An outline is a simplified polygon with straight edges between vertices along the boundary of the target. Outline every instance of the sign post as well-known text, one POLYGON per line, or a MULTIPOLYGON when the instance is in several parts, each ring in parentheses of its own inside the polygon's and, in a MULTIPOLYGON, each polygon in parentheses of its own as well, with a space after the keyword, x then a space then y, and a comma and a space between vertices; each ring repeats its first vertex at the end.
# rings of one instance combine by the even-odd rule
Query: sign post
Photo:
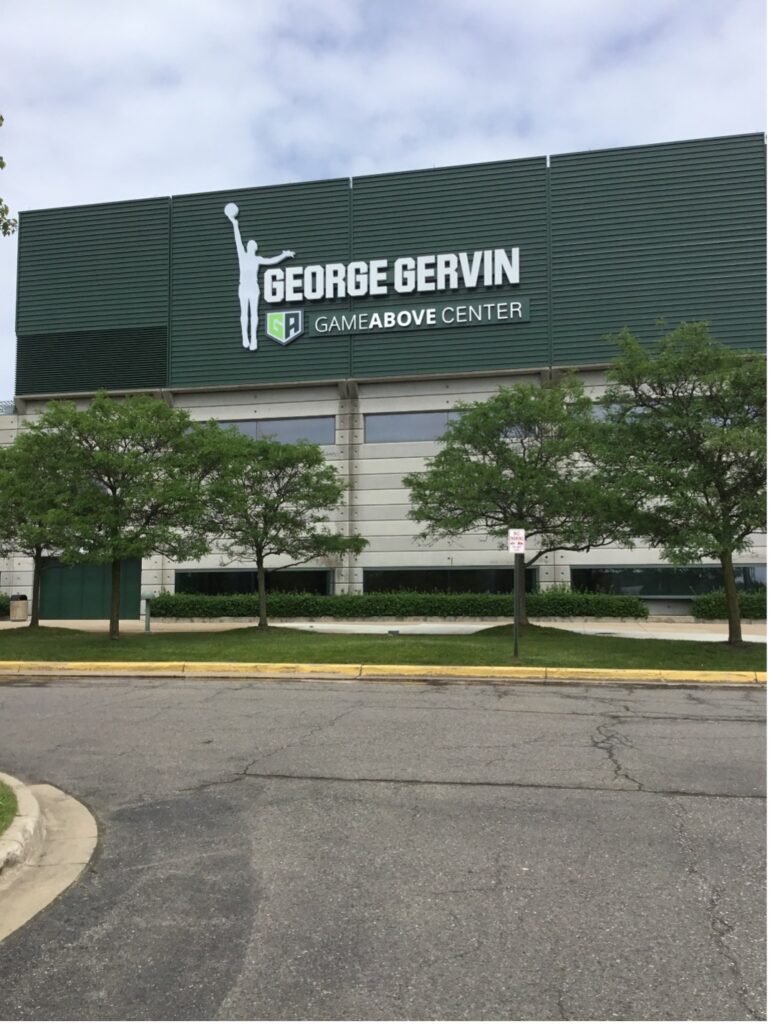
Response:
POLYGON ((519 660, 519 630, 518 626, 519 612, 518 606, 519 576, 524 570, 525 542, 525 530, 520 528, 510 528, 508 532, 508 551, 514 555, 514 582, 513 595, 514 599, 513 618, 513 660, 519 660))

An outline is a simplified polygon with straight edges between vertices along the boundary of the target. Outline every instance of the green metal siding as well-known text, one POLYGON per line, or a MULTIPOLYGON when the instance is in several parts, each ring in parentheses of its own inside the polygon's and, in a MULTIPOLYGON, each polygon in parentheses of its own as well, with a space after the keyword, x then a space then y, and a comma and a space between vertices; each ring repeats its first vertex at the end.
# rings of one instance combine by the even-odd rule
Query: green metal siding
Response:
POLYGON ((765 145, 761 134, 557 156, 550 164, 554 365, 606 363, 617 351, 604 337, 627 325, 648 344, 660 335, 659 317, 669 330, 683 320, 707 320, 721 342, 743 348, 764 348, 766 340, 765 285, 765 145))
MULTIPOLYGON (((513 367, 538 367, 548 363, 546 244, 546 159, 541 158, 356 178, 352 183, 353 259, 394 258, 401 256, 519 246, 521 253, 521 284, 515 287, 468 290, 432 295, 397 296, 389 305, 393 310, 445 300, 494 300, 522 296, 530 300, 530 321, 522 324, 475 326, 467 332, 459 328, 403 331, 383 336, 360 334, 353 337, 352 374, 356 378, 437 372, 464 372, 513 367)), ((382 305, 383 298, 367 300, 371 306, 382 305)), ((358 300, 356 306, 367 309, 367 302, 358 300)))
POLYGON ((19 337, 17 349, 17 395, 96 391, 100 389, 138 389, 166 384, 167 331, 165 326, 46 333, 19 337))
MULTIPOLYGON (((111 566, 107 564, 89 564, 66 566, 53 561, 43 569, 41 580, 41 619, 107 619, 110 615, 111 591, 111 566)), ((121 594, 120 617, 128 619, 140 617, 140 591, 141 563, 139 559, 124 560, 121 569, 121 594)))
POLYGON ((765 146, 762 134, 557 156, 464 166, 76 208, 25 213, 21 219, 17 328, 19 339, 18 394, 164 386, 179 388, 451 373, 607 363, 615 353, 605 337, 628 324, 645 342, 684 319, 707 319, 720 340, 738 347, 765 346, 765 146), (517 287, 283 305, 327 313, 388 307, 395 310, 445 302, 515 298, 529 301, 527 322, 316 337, 309 330, 284 349, 265 337, 263 301, 257 353, 241 347, 237 256, 231 225, 222 212, 229 201, 238 203, 243 241, 255 237, 264 256, 295 250, 290 266, 515 246, 520 249, 521 281, 517 287))
MULTIPOLYGON (((349 337, 331 339, 301 337, 284 349, 263 336, 264 304, 260 307, 260 332, 258 352, 245 351, 241 343, 238 258, 232 228, 223 211, 226 203, 235 202, 239 208, 239 223, 244 244, 253 237, 258 243, 260 255, 273 256, 287 249, 297 252, 291 266, 349 260, 349 183, 347 179, 176 197, 173 201, 172 236, 171 386, 208 386, 349 377, 349 337)), ((347 303, 313 303, 318 310, 347 309, 347 303)))
POLYGON ((18 290, 16 323, 19 346, 17 393, 21 395, 107 387, 148 387, 165 385, 168 307, 168 261, 169 199, 152 200, 26 212, 20 216, 18 290), (72 389, 73 379, 80 382, 72 389))

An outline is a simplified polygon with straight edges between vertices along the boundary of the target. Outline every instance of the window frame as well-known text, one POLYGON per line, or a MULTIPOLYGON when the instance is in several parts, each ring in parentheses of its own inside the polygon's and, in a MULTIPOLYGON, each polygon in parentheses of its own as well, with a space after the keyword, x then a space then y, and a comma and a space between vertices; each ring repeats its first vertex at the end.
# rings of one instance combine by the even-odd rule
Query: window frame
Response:
POLYGON ((325 447, 333 447, 336 443, 336 414, 325 414, 316 416, 245 418, 217 421, 222 429, 236 428, 241 433, 254 439, 263 439, 271 437, 281 443, 298 443, 303 440, 325 447), (299 423, 308 421, 318 422, 322 421, 331 426, 331 440, 316 441, 309 437, 300 436, 290 441, 283 440, 270 431, 262 432, 259 424, 292 423, 299 423), (248 425, 253 427, 253 432, 241 429, 241 425, 248 425))
POLYGON ((363 417, 363 432, 365 444, 397 444, 420 443, 437 443, 446 431, 450 422, 461 414, 456 409, 421 409, 419 410, 403 410, 384 412, 364 412, 363 417), (426 437, 393 437, 374 439, 368 437, 369 422, 380 420, 413 417, 422 416, 445 416, 445 421, 442 431, 437 435, 426 437))

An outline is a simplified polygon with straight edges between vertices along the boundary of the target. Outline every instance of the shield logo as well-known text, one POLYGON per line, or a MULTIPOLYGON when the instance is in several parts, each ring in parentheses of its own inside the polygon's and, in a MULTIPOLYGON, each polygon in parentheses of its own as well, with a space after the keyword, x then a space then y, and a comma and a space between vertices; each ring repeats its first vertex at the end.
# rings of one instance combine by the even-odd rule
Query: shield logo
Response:
POLYGON ((271 312, 266 315, 266 335, 281 346, 285 346, 304 333, 304 319, 302 310, 291 310, 293 311, 271 312))

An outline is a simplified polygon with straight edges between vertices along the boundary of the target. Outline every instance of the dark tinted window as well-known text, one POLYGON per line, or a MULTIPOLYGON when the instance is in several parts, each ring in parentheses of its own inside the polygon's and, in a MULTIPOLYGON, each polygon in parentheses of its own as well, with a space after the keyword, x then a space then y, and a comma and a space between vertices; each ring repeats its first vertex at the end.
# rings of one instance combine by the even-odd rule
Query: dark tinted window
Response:
POLYGON ((257 437, 273 436, 275 440, 285 443, 291 443, 302 440, 306 440, 317 444, 330 445, 335 444, 335 418, 332 416, 318 417, 286 418, 257 420, 257 437))
MULTIPOLYGON (((193 571, 176 571, 175 576, 175 588, 177 593, 196 593, 214 595, 241 593, 255 593, 257 589, 257 574, 255 570, 197 570, 193 571)), ((266 588, 268 592, 299 592, 327 595, 330 591, 330 572, 326 570, 307 570, 270 571, 266 572, 266 588)))
POLYGON ((233 427, 250 437, 263 437, 270 436, 281 443, 292 443, 303 440, 323 445, 333 445, 335 441, 335 416, 323 416, 321 417, 304 417, 225 421, 219 422, 222 428, 233 427))
MULTIPOLYGON (((721 589, 723 585, 721 567, 698 566, 691 567, 659 566, 655 567, 624 567, 572 568, 571 573, 571 584, 573 589, 580 590, 637 595, 643 597, 688 597, 721 589)), ((766 568, 762 566, 736 567, 736 583, 739 589, 749 590, 766 585, 766 568)))
POLYGON ((221 429, 227 429, 234 428, 239 432, 249 437, 256 438, 256 421, 250 420, 242 420, 240 421, 220 421, 219 425, 221 429))
MULTIPOLYGON (((513 569, 480 568, 476 569, 368 569, 363 571, 364 592, 390 592, 399 591, 469 593, 513 593, 513 569)), ((533 592, 537 586, 537 569, 526 569, 526 589, 533 592)))
POLYGON ((442 411, 365 414, 364 419, 364 438, 366 443, 398 442, 403 441, 432 441, 438 439, 445 431, 451 419, 456 418, 457 414, 449 409, 442 411))

